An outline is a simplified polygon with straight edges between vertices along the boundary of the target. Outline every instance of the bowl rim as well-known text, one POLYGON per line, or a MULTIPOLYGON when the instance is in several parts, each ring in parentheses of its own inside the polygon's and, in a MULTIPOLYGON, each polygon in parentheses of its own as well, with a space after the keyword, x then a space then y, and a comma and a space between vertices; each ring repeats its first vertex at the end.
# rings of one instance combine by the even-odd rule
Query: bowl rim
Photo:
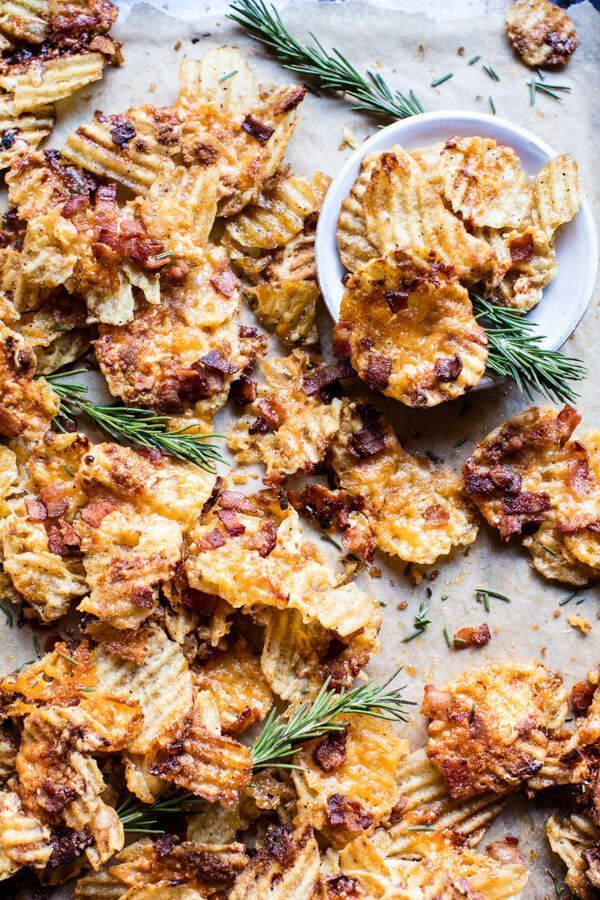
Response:
MULTIPOLYGON (((321 293, 328 311, 333 320, 337 321, 343 285, 337 289, 338 302, 331 296, 332 268, 338 271, 332 275, 339 282, 339 270, 343 270, 335 238, 339 208, 351 189, 345 185, 349 175, 360 167, 363 158, 370 152, 382 151, 400 142, 400 133, 424 126, 437 124, 454 128, 455 121, 458 134, 462 126, 488 125, 493 129, 500 127, 524 142, 528 142, 550 159, 560 155, 545 141, 534 133, 504 117, 477 112, 452 109, 424 113, 398 120, 376 131, 351 154, 331 181, 320 211, 315 238, 315 258, 317 277, 321 293)), ((547 350, 558 350, 573 333, 590 307, 598 274, 598 237, 589 201, 582 191, 581 205, 577 216, 581 221, 589 245, 588 262, 583 286, 577 303, 569 303, 573 315, 554 340, 547 339, 541 320, 540 327, 541 345, 547 350)), ((542 300, 534 309, 540 309, 540 319, 543 320, 542 300)))

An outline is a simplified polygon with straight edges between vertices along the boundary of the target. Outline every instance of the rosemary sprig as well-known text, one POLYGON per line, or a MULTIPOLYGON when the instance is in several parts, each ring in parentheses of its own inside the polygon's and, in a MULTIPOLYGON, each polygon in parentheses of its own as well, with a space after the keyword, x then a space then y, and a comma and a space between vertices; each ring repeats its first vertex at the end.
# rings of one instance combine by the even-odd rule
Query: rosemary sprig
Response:
POLYGON ((478 588, 476 591, 476 601, 479 603, 483 603, 486 612, 490 612, 490 599, 496 599, 506 603, 512 603, 511 599, 504 595, 495 591, 483 588, 478 588))
POLYGON ((426 601, 422 601, 414 620, 414 631, 402 639, 402 642, 406 643, 411 641, 422 634, 429 626, 432 622, 427 617, 430 604, 426 601))
POLYGON ((5 601, 0 601, 0 609, 5 617, 7 626, 11 628, 13 627, 13 615, 11 609, 5 601))
POLYGON ((573 401, 578 395, 570 383, 583 380, 588 373, 582 362, 559 351, 545 349, 540 345, 544 337, 536 332, 537 324, 511 309, 495 305, 476 293, 471 293, 475 317, 486 330, 489 352, 487 368, 492 376, 499 379, 510 378, 530 400, 536 391, 554 402, 573 401))
POLYGON ((540 81, 533 79, 527 82, 530 89, 530 105, 535 105, 536 96, 538 92, 552 97, 560 102, 562 98, 558 92, 572 92, 572 87, 565 85, 560 85, 550 84, 540 81))
POLYGON ((116 809, 125 833, 163 834, 165 829, 160 825, 160 818, 176 815, 182 815, 197 812, 202 808, 202 801, 190 791, 178 791, 169 795, 161 794, 152 804, 146 804, 139 800, 133 795, 129 795, 125 801, 116 809))
POLYGON ((87 386, 66 380, 86 370, 79 369, 46 376, 47 380, 61 399, 60 409, 54 421, 55 428, 62 431, 73 430, 77 414, 82 413, 110 436, 119 441, 125 440, 136 446, 154 449, 181 460, 189 460, 208 472, 216 472, 216 462, 224 463, 220 448, 207 442, 212 438, 221 438, 219 434, 199 434, 190 431, 190 426, 171 431, 166 430, 170 417, 156 414, 151 410, 117 404, 106 406, 96 405, 84 399, 87 391, 87 386))
POLYGON ((393 91, 381 75, 368 70, 363 76, 341 52, 335 48, 327 50, 313 33, 310 34, 314 45, 302 45, 288 30, 275 6, 269 5, 263 0, 237 0, 231 4, 231 12, 228 17, 239 25, 253 37, 268 47, 285 67, 312 81, 323 90, 344 93, 354 102, 353 109, 360 110, 385 119, 400 119, 422 113, 424 108, 412 90, 406 95, 399 91, 393 91))
POLYGON ((338 692, 331 688, 329 677, 315 698, 299 705, 287 719, 272 709, 265 721, 263 730, 252 748, 253 771, 257 771, 273 765, 286 768, 295 767, 287 761, 303 743, 344 729, 348 723, 342 717, 351 714, 361 714, 389 720, 405 721, 404 707, 411 704, 401 696, 405 686, 391 689, 389 685, 398 674, 399 670, 381 686, 370 681, 350 689, 338 692))

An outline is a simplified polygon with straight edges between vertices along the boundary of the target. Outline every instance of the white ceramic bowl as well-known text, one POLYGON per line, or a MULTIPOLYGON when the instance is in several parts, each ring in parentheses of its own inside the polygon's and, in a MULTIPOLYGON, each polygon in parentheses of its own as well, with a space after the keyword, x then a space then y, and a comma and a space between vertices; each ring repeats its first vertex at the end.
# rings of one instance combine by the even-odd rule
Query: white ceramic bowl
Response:
MULTIPOLYGON (((479 136, 491 138, 514 149, 519 157, 526 174, 534 176, 547 161, 557 155, 553 149, 533 134, 507 120, 492 115, 454 111, 444 111, 423 114, 396 122, 378 131, 354 152, 331 183, 320 213, 315 246, 317 271, 321 291, 330 314, 337 321, 344 288, 341 280, 345 270, 339 257, 336 241, 337 222, 342 202, 349 193, 358 175, 363 157, 370 153, 383 151, 398 143, 409 151, 457 136, 479 136)), ((557 239, 558 275, 545 289, 542 301, 528 314, 528 318, 537 323, 546 349, 557 349, 562 346, 582 318, 591 300, 598 266, 598 248, 595 227, 588 202, 584 198, 580 211, 572 221, 561 228, 557 239)))

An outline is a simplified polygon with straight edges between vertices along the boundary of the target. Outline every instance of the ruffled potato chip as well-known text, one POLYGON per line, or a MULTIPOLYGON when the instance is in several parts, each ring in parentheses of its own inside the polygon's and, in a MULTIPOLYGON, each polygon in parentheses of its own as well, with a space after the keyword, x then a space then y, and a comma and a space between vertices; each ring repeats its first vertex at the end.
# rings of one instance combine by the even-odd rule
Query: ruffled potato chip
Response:
POLYGON ((466 671, 463 675, 440 688, 427 684, 421 710, 430 720, 427 753, 442 775, 452 799, 466 799, 489 791, 500 793, 517 786, 543 765, 549 746, 549 734, 563 724, 568 712, 567 695, 560 675, 549 671, 540 663, 518 664, 498 662, 466 671))
POLYGON ((258 319, 266 327, 272 329, 279 340, 288 347, 300 344, 315 344, 318 339, 315 323, 317 303, 320 297, 320 292, 316 281, 310 280, 303 281, 289 280, 281 283, 262 283, 246 291, 245 295, 258 319))
POLYGON ((455 137, 447 140, 440 154, 440 173, 443 183, 443 196, 454 212, 473 227, 506 228, 519 228, 528 218, 532 205, 531 188, 515 151, 488 138, 473 137, 467 138, 455 137))
POLYGON ((6 437, 13 438, 19 436, 30 443, 40 441, 59 409, 59 399, 43 378, 35 379, 36 364, 35 355, 22 336, 0 323, 0 434, 6 437))
POLYGON ((417 162, 398 145, 391 150, 379 156, 371 170, 369 182, 366 187, 362 203, 367 237, 376 246, 379 256, 401 249, 412 248, 425 254, 435 253, 445 265, 451 267, 457 278, 468 284, 478 281, 492 265, 493 253, 486 243, 468 233, 463 223, 446 208, 439 194, 429 183, 417 162))
POLYGON ((320 858, 319 849, 310 826, 304 826, 291 833, 284 826, 274 826, 266 835, 265 843, 254 858, 237 878, 229 894, 229 900, 261 900, 267 896, 273 900, 311 900, 320 888, 320 858))
POLYGON ((371 387, 409 406, 428 407, 460 396, 480 380, 485 370, 487 355, 487 340, 483 328, 477 324, 468 294, 439 260, 424 258, 414 251, 395 250, 369 263, 349 278, 343 297, 336 332, 358 375, 371 387))
POLYGON ((0 796, 0 879, 5 870, 2 863, 5 856, 10 863, 10 868, 15 871, 22 866, 29 866, 36 869, 43 869, 49 861, 52 852, 51 835, 50 829, 36 818, 24 812, 19 795, 14 791, 1 791, 0 796))
POLYGON ((395 433, 385 420, 374 408, 352 404, 344 409, 339 432, 332 446, 331 464, 340 485, 365 516, 377 547, 387 553, 411 562, 430 564, 456 547, 474 542, 478 531, 473 511, 461 492, 460 479, 450 469, 433 465, 429 460, 411 455, 403 449, 395 433))
POLYGON ((364 205, 365 193, 370 182, 372 172, 377 160, 376 155, 369 155, 363 159, 359 176, 354 184, 348 197, 344 199, 341 205, 336 234, 338 249, 342 263, 348 271, 355 272, 372 259, 379 255, 377 248, 368 234, 365 220, 364 205))
POLYGON ((535 210, 540 226, 547 236, 551 237, 560 226, 570 221, 579 210, 581 201, 581 192, 578 175, 578 165, 567 153, 553 158, 541 169, 534 180, 533 191, 535 206, 535 210))
POLYGON ((583 815, 573 814, 563 821, 553 814, 546 823, 546 834, 552 851, 560 858, 567 868, 564 884, 579 898, 586 900, 592 900, 599 885, 598 856, 600 844, 600 830, 583 815))
POLYGON ((508 36, 516 51, 527 65, 534 66, 557 65, 566 63, 579 44, 575 26, 566 12, 547 0, 514 0, 507 9, 505 16, 505 25, 508 36))
POLYGON ((47 109, 48 105, 72 95, 83 87, 100 79, 107 61, 103 53, 91 52, 61 56, 47 60, 33 60, 8 67, 8 71, 0 72, 0 87, 13 95, 16 114, 47 109))
POLYGON ((264 643, 261 658, 261 668, 273 691, 283 699, 299 702, 309 693, 317 691, 322 683, 322 670, 327 652, 331 644, 331 635, 317 622, 305 624, 299 611, 294 609, 270 609, 261 611, 259 621, 265 625, 264 643))
POLYGON ((0 99, 0 131, 4 136, 2 147, 0 151, 0 168, 4 169, 11 165, 20 155, 35 150, 43 139, 51 132, 54 124, 54 111, 52 106, 43 106, 34 112, 18 113, 13 98, 9 95, 3 95, 0 99))
POLYGON ((350 715, 345 718, 349 726, 342 732, 330 734, 319 740, 308 743, 296 756, 294 762, 300 767, 291 772, 298 796, 295 825, 311 825, 324 834, 335 847, 342 847, 360 833, 379 823, 388 815, 398 799, 398 768, 408 752, 408 742, 396 738, 389 722, 366 716, 350 715))
POLYGON ((559 413, 547 407, 532 407, 500 426, 478 444, 464 468, 465 490, 490 524, 498 528, 502 537, 507 540, 513 535, 525 535, 523 543, 529 550, 534 567, 546 577, 576 584, 584 584, 593 577, 600 563, 600 542, 596 524, 600 519, 600 470, 599 437, 595 432, 579 440, 569 440, 580 418, 575 409, 566 407, 559 413))
POLYGON ((558 264, 554 242, 543 230, 536 226, 531 225, 521 231, 504 232, 485 229, 479 233, 491 244, 497 257, 493 273, 483 280, 483 293, 496 304, 511 307, 521 312, 526 312, 535 307, 542 297, 543 288, 553 280, 558 270, 558 264))

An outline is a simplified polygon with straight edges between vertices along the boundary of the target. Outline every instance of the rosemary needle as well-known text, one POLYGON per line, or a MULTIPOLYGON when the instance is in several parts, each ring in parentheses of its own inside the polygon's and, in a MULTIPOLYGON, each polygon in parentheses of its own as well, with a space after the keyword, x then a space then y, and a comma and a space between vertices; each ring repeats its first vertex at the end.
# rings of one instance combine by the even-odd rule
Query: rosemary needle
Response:
POLYGON ((234 76, 238 73, 238 70, 232 70, 224 75, 220 78, 218 79, 218 83, 221 84, 225 82, 234 76))
POLYGON ((431 82, 431 87, 435 87, 439 86, 445 82, 453 77, 453 73, 447 73, 447 74, 438 78, 431 82))
POLYGON ((427 617, 430 605, 427 601, 422 601, 414 620, 414 631, 402 639, 403 643, 409 642, 422 634, 429 626, 432 622, 427 617))
POLYGON ((487 65, 483 65, 483 69, 489 76, 491 78, 495 81, 499 82, 500 78, 496 72, 492 67, 487 65))
POLYGON ((478 55, 474 55, 468 62, 469 67, 470 66, 474 64, 480 60, 482 56, 478 55))
POLYGON ((496 108, 495 103, 491 95, 490 95, 488 99, 489 99, 490 108, 491 108, 493 115, 496 115, 496 108))
POLYGON ((13 615, 7 603, 3 601, 0 602, 0 607, 6 619, 6 623, 11 629, 13 626, 13 615))
POLYGON ((422 113, 424 108, 412 90, 407 96, 398 90, 393 91, 381 75, 368 71, 363 75, 355 67, 337 48, 327 50, 315 35, 311 33, 312 45, 303 45, 290 33, 274 4, 268 4, 263 0, 236 0, 231 6, 229 18, 270 49, 285 67, 312 81, 316 86, 324 90, 343 93, 354 102, 353 108, 387 119, 400 119, 422 113))

